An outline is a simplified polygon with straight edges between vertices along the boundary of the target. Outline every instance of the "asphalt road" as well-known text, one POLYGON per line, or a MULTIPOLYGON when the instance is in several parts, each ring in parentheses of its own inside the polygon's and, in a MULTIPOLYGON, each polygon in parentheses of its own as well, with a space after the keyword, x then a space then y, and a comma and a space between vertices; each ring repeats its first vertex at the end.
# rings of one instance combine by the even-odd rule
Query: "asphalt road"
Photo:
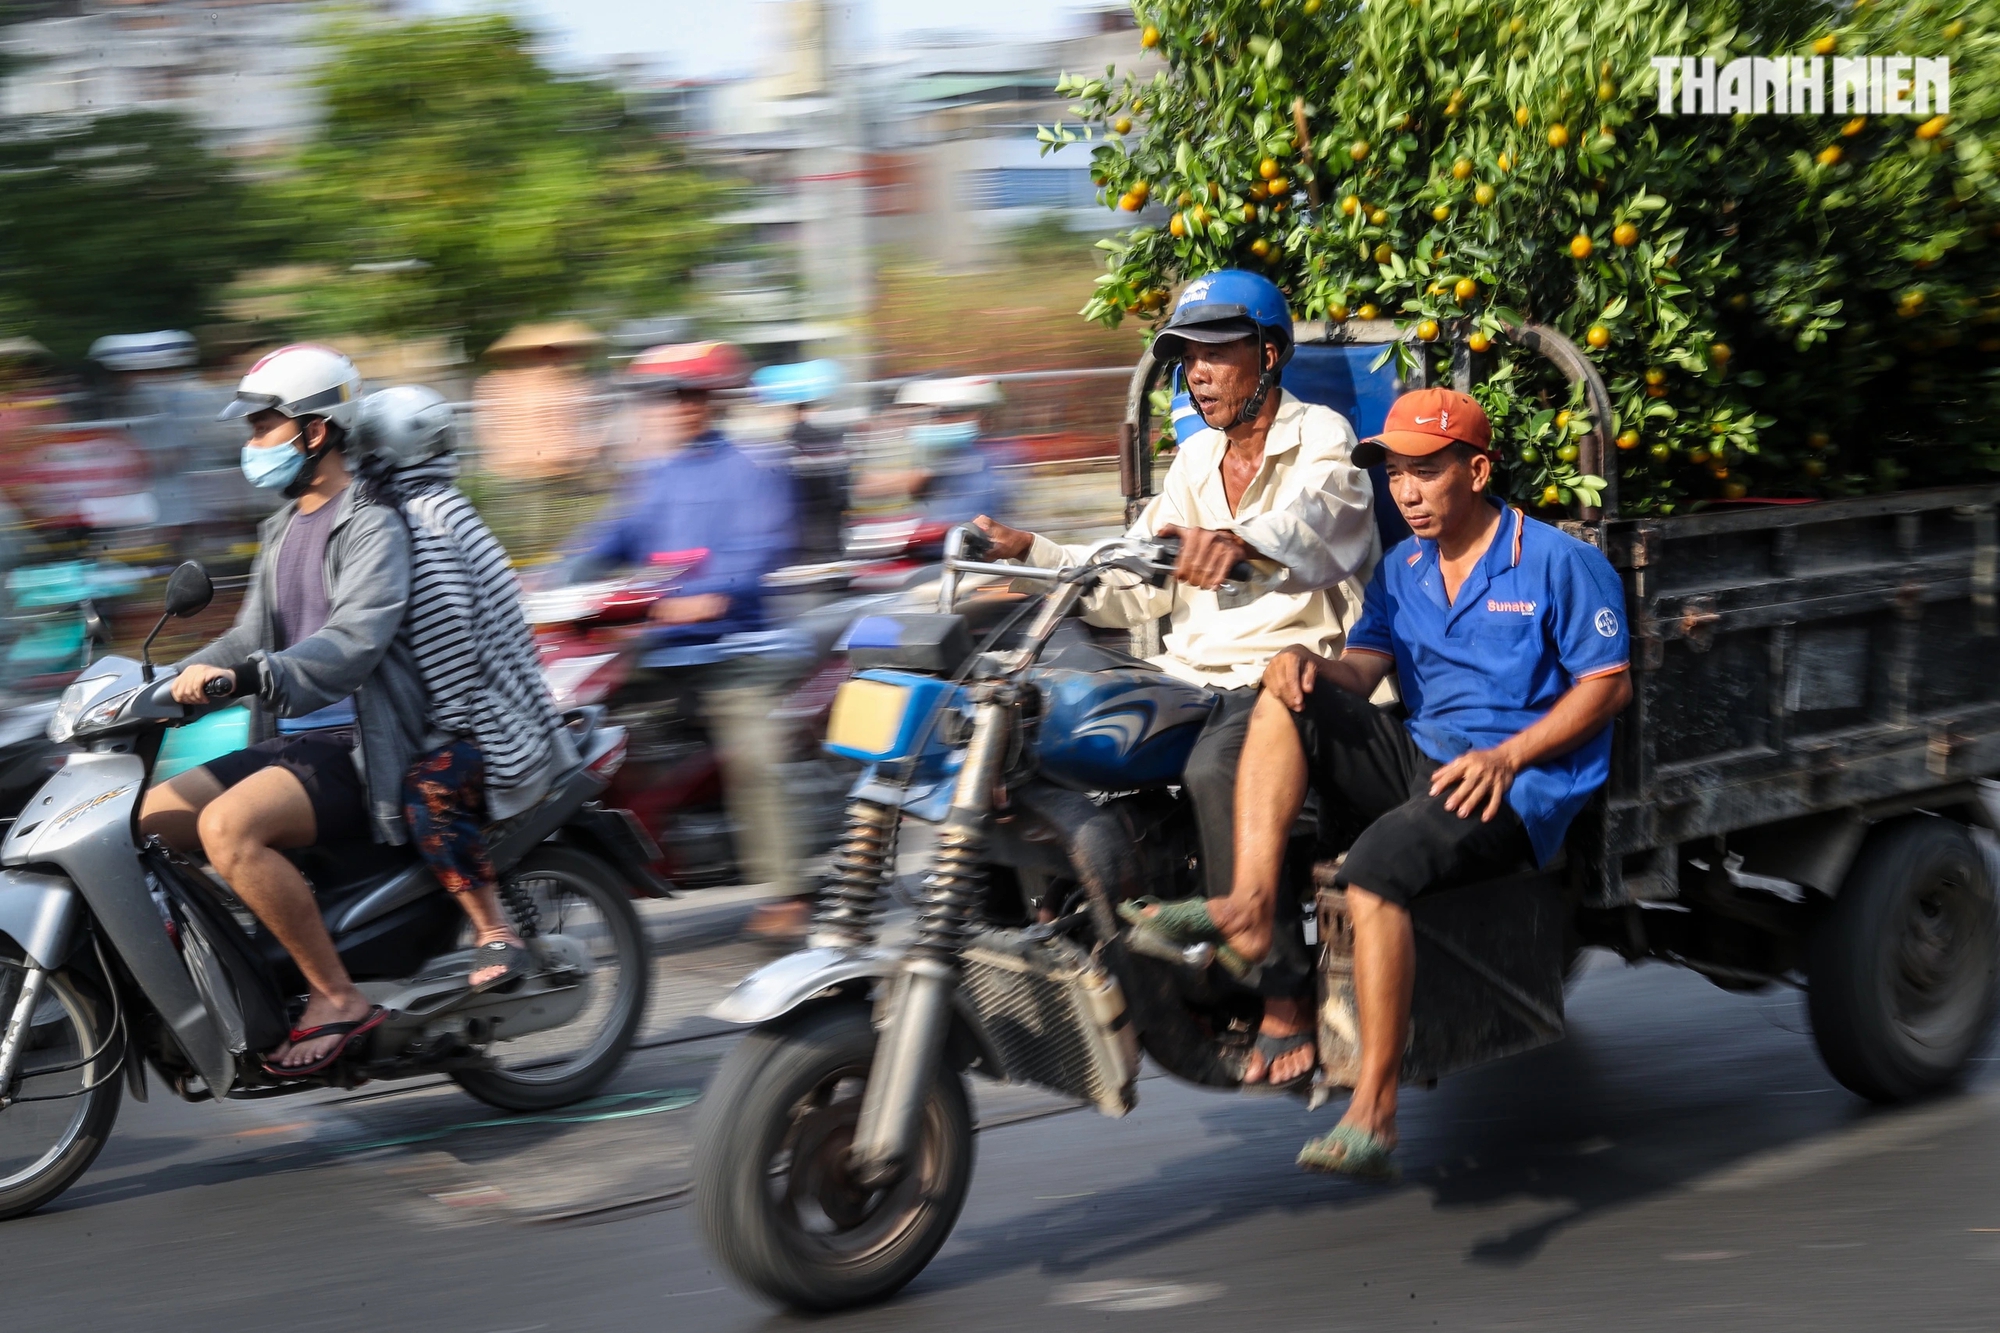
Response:
MULTIPOLYGON (((2000 1062, 1989 1055, 1966 1093, 1918 1107, 1876 1112, 1835 1086, 1816 1059, 1796 994, 1730 995, 1685 972, 1599 960, 1570 997, 1570 1036, 1557 1046, 1410 1094, 1403 1121, 1405 1183, 1377 1190, 1294 1171, 1297 1144, 1335 1118, 1291 1100, 1220 1096, 1149 1078, 1136 1113, 1116 1123, 1029 1091, 981 1089, 978 1172, 957 1234, 927 1272, 891 1305, 814 1323, 835 1330, 1300 1329, 1993 1329, 2000 1324, 2000 1062)), ((530 1330, 755 1330, 795 1325, 734 1289, 706 1260, 685 1202, 693 1103, 731 1039, 691 1015, 765 951, 728 939, 742 907, 697 905, 659 923, 671 939, 646 1037, 608 1097, 570 1116, 504 1120, 443 1084, 212 1107, 129 1101, 110 1145, 80 1185, 41 1214, 0 1225, 0 1291, 10 1326, 44 1330, 424 1330, 428 1333, 526 1333, 530 1330)))

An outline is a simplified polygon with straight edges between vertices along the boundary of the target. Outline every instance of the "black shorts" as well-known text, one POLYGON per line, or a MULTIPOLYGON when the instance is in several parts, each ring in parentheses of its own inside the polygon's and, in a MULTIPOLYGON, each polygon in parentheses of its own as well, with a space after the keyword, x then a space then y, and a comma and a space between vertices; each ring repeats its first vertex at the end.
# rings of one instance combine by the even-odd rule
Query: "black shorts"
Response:
POLYGON ((1309 780, 1320 796, 1322 818, 1331 830, 1355 834, 1336 881, 1342 887, 1358 887, 1405 908, 1419 894, 1512 872, 1532 864, 1532 846, 1519 815, 1506 803, 1490 823, 1475 815, 1463 818, 1444 807, 1450 793, 1429 795, 1429 779, 1440 765, 1419 749, 1400 719, 1349 692, 1325 683, 1305 696, 1305 708, 1293 716, 1307 758, 1309 780))
POLYGON ((225 789, 274 764, 290 771, 306 790, 315 817, 315 844, 369 839, 370 831, 365 791, 352 755, 354 733, 346 728, 277 736, 208 762, 204 767, 225 789))

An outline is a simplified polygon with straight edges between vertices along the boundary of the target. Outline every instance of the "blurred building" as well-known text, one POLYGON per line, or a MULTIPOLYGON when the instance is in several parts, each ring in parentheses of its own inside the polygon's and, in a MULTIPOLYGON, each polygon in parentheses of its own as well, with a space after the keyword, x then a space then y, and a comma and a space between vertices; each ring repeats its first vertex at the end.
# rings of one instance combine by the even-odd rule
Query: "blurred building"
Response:
MULTIPOLYGON (((310 76, 321 55, 314 41, 331 14, 324 4, 276 0, 73 0, 52 14, 0 29, 0 49, 12 71, 0 83, 0 115, 82 117, 145 110, 169 110, 186 114, 203 127, 218 148, 236 157, 257 158, 283 149, 308 135, 318 114, 310 76)), ((387 0, 354 0, 345 11, 389 11, 387 0)))
POLYGON ((1109 64, 1148 78, 1157 60, 1141 48, 1131 10, 1122 5, 1083 12, 1074 35, 1054 41, 1017 43, 970 42, 944 34, 918 36, 887 52, 863 53, 845 25, 852 8, 824 0, 781 0, 765 70, 746 79, 638 81, 627 88, 634 103, 697 156, 751 185, 750 196, 732 219, 748 231, 746 255, 702 274, 704 305, 764 362, 832 355, 848 361, 852 378, 867 379, 866 353, 853 332, 871 297, 871 262, 885 254, 956 270, 988 262, 1011 231, 1052 217, 1078 231, 1111 232, 1133 221, 1097 203, 1087 143, 1043 156, 1035 129, 1067 118, 1069 102, 1052 91, 1061 72, 1099 71, 1109 64))

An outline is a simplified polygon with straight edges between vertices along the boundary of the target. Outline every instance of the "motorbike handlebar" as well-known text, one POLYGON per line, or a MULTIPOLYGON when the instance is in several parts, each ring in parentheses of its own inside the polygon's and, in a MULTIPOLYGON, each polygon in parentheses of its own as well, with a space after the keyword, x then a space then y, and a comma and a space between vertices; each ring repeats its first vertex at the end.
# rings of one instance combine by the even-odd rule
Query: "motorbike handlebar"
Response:
POLYGON ((222 676, 215 676, 205 681, 203 685, 203 696, 210 699, 222 699, 231 696, 235 691, 234 681, 222 676))
MULTIPOLYGON (((1165 561, 1168 565, 1176 564, 1183 544, 1182 539, 1177 536, 1168 535, 1152 538, 1153 542, 1158 546, 1165 561)), ((1225 577, 1230 581, 1240 583, 1248 581, 1254 577, 1254 571, 1248 560, 1240 560, 1231 565, 1225 577)))

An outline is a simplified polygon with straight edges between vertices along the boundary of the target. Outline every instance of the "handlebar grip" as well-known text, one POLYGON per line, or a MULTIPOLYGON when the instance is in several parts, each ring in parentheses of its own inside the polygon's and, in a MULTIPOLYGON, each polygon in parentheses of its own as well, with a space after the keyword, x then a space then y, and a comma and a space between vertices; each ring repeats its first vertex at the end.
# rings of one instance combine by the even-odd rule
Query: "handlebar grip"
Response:
POLYGON ((217 699, 227 698, 235 692, 234 685, 230 679, 220 676, 215 676, 205 681, 203 685, 203 693, 206 698, 217 699))
POLYGON ((991 552, 993 544, 991 537, 975 525, 967 524, 961 526, 961 552, 964 557, 976 561, 985 561, 991 552))
MULTIPOLYGON (((1153 538, 1164 560, 1170 563, 1177 562, 1182 546, 1182 540, 1178 536, 1166 535, 1153 538)), ((1226 575, 1227 580, 1237 582, 1244 582, 1254 577, 1255 572, 1249 561, 1238 561, 1231 566, 1226 575)))

